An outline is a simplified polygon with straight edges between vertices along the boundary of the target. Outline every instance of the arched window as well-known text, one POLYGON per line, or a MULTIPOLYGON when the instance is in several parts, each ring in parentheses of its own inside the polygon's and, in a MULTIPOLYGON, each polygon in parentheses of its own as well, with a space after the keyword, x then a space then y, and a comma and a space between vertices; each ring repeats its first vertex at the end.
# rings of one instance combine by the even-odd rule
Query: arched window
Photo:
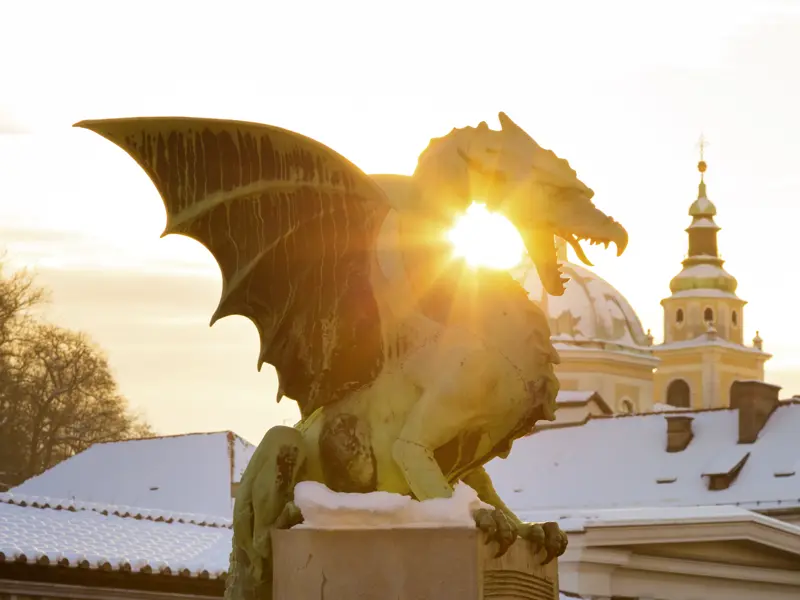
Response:
POLYGON ((736 310, 733 310, 731 315, 731 319, 733 326, 737 326, 738 324, 738 314, 736 310))
POLYGON ((676 312, 675 319, 676 319, 676 323, 683 323, 684 319, 684 313, 683 309, 678 308, 676 312))
POLYGON ((667 396, 666 403, 672 406, 683 408, 689 408, 691 405, 691 391, 687 381, 680 379, 672 381, 667 388, 667 396))
POLYGON ((714 321, 714 314, 713 310, 709 307, 705 309, 704 314, 704 321, 708 323, 713 323, 714 321))
POLYGON ((628 399, 623 399, 621 402, 621 412, 624 414, 634 414, 634 407, 632 401, 628 399))

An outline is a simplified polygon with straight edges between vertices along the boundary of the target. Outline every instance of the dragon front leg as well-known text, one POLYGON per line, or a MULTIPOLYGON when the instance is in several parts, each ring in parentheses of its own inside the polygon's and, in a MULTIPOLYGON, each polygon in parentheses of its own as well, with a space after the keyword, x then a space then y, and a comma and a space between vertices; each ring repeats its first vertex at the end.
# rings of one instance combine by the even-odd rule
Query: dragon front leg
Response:
POLYGON ((474 352, 464 355, 451 354, 448 363, 429 361, 426 368, 438 367, 436 382, 425 390, 408 415, 398 438, 393 445, 392 454, 413 495, 420 501, 436 498, 446 498, 452 495, 453 489, 441 469, 434 456, 434 451, 443 446, 477 423, 482 412, 482 390, 488 388, 485 352, 474 352))
POLYGON ((447 498, 452 495, 453 489, 442 472, 434 457, 434 449, 445 443, 457 435, 459 431, 453 431, 450 427, 438 428, 430 421, 427 427, 423 425, 424 418, 415 416, 414 422, 406 425, 400 438, 393 443, 393 457, 404 477, 414 497, 421 501, 436 498, 447 498), (441 444, 436 441, 439 436, 447 438, 441 444))
MULTIPOLYGON (((503 501, 496 491, 488 474, 484 468, 478 468, 463 478, 464 482, 475 490, 482 501, 496 508, 494 512, 482 509, 476 513, 476 521, 479 527, 488 533, 491 539, 499 537, 492 532, 501 531, 503 527, 509 528, 509 524, 520 537, 531 542, 537 554, 543 548, 546 552, 546 557, 542 564, 547 564, 564 553, 567 547, 568 541, 566 535, 555 522, 541 523, 527 523, 520 520, 503 501)), ((504 545, 509 535, 505 534, 497 540, 500 546, 498 556, 502 555, 511 544, 504 545)))

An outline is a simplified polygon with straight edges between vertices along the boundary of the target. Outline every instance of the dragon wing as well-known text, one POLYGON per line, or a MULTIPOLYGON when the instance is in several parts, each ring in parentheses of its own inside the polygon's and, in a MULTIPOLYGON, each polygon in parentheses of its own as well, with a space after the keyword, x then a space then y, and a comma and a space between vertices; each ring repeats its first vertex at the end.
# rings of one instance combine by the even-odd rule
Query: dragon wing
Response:
POLYGON ((220 268, 223 279, 221 300, 210 322, 234 314, 249 318, 258 329, 260 339, 259 370, 264 361, 275 366, 279 380, 278 401, 284 394, 297 401, 304 418, 320 406, 334 402, 348 392, 370 383, 378 374, 384 361, 379 313, 369 277, 377 232, 390 206, 383 192, 370 178, 342 156, 312 139, 273 126, 223 120, 167 117, 85 121, 75 125, 100 134, 130 154, 148 174, 162 196, 168 216, 164 234, 181 234, 198 241, 212 253, 220 268))

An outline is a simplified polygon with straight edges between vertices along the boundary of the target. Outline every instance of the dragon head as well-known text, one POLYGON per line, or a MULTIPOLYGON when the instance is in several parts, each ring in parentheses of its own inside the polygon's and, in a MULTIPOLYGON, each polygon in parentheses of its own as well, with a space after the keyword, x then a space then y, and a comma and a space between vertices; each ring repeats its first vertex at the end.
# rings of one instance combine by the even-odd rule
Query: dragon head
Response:
POLYGON ((580 260, 591 266, 580 246, 580 241, 586 240, 593 244, 616 244, 618 256, 624 251, 628 241, 628 234, 620 224, 595 207, 592 201, 593 191, 580 181, 568 162, 540 146, 504 113, 499 113, 501 131, 491 130, 485 122, 474 128, 455 129, 442 138, 435 139, 421 156, 414 176, 425 202, 456 211, 464 208, 474 201, 484 202, 489 210, 503 214, 516 226, 536 267, 545 290, 552 295, 563 295, 567 278, 563 278, 557 261, 555 236, 562 238, 572 246, 580 260))

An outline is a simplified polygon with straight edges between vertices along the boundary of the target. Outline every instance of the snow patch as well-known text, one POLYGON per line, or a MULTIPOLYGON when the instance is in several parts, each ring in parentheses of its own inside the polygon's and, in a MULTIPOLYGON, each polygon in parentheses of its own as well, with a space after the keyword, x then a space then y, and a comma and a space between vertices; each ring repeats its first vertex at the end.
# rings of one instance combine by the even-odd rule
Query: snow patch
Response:
POLYGON ((732 277, 726 270, 719 266, 710 264, 698 264, 693 266, 685 267, 674 279, 693 278, 713 278, 715 277, 728 279, 732 279, 732 277))
POLYGON ((587 402, 598 392, 594 391, 583 391, 559 390, 555 401, 559 404, 575 403, 582 402, 587 402))
POLYGON ((687 229, 704 228, 715 229, 719 230, 720 229, 712 219, 708 218, 697 218, 687 229))
POLYGON ((455 486, 452 497, 419 501, 403 495, 380 491, 367 493, 336 493, 320 483, 307 481, 297 484, 294 491, 295 503, 303 514, 304 523, 297 528, 330 529, 352 529, 426 527, 475 527, 473 514, 480 508, 493 508, 479 500, 476 491, 462 482, 455 486))
POLYGON ((690 409, 685 408, 677 407, 667 404, 661 403, 654 403, 649 411, 654 413, 671 412, 686 412, 690 409))
POLYGON ((707 332, 695 338, 688 340, 666 343, 655 346, 656 350, 669 350, 694 347, 711 346, 724 347, 738 350, 739 351, 757 354, 768 354, 755 347, 741 345, 724 339, 719 337, 709 336, 707 332))
POLYGON ((716 289, 689 289, 676 292, 671 295, 671 298, 722 298, 739 299, 735 293, 728 292, 716 289))

